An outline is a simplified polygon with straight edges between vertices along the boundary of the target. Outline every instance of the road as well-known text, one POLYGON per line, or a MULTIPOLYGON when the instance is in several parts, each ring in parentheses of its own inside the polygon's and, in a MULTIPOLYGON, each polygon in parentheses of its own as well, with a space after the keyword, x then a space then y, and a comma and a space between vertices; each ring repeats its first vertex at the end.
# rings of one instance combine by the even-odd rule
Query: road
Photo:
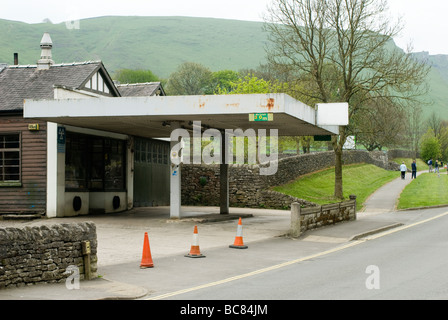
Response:
POLYGON ((178 293, 165 297, 169 299, 196 300, 266 300, 333 299, 448 299, 448 261, 447 257, 448 239, 448 213, 443 213, 435 218, 377 235, 358 241, 353 241, 334 250, 306 259, 300 259, 278 265, 270 270, 264 269, 244 275, 237 280, 225 281, 194 289, 182 294, 178 293))

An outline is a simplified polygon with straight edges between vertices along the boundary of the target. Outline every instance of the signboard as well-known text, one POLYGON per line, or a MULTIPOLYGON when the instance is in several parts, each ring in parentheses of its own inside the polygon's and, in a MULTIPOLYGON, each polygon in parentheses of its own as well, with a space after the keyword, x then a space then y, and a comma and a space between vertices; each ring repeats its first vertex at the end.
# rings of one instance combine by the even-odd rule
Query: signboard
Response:
POLYGON ((321 103, 317 105, 317 113, 316 111, 317 119, 317 125, 322 126, 326 125, 335 126, 335 125, 340 126, 347 126, 349 123, 349 117, 348 113, 349 109, 348 103, 321 103))
POLYGON ((39 131, 39 124, 28 124, 28 130, 33 131, 39 131))
POLYGON ((314 136, 314 141, 319 142, 324 142, 331 141, 331 136, 329 135, 325 135, 321 136, 314 136))
POLYGON ((249 114, 249 121, 254 122, 252 121, 258 122, 262 122, 273 121, 273 113, 252 113, 254 114, 249 114))
POLYGON ((58 125, 57 132, 57 152, 60 153, 65 153, 66 137, 66 128, 64 127, 59 127, 58 125))

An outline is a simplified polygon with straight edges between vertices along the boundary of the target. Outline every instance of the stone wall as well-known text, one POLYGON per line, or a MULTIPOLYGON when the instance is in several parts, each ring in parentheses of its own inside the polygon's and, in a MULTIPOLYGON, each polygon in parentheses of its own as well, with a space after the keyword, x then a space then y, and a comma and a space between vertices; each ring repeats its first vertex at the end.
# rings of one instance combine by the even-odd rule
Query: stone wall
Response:
POLYGON ((313 207, 303 208, 300 203, 293 203, 291 207, 291 225, 290 236, 297 237, 306 231, 334 224, 345 221, 352 221, 356 220, 356 196, 352 195, 349 201, 313 207))
POLYGON ((97 245, 96 226, 90 222, 81 223, 46 225, 20 228, 14 228, 10 227, 0 228, 0 289, 22 286, 39 283, 52 283, 64 281, 71 273, 66 273, 68 266, 78 266, 80 274, 80 279, 84 279, 84 256, 82 250, 82 241, 89 241, 91 250, 90 261, 90 277, 96 277, 97 269, 97 245))
MULTIPOLYGON (((291 197, 272 191, 267 192, 271 187, 281 185, 296 180, 298 177, 334 166, 335 160, 334 151, 328 151, 287 157, 278 160, 278 169, 276 175, 266 176, 259 175, 259 165, 229 165, 230 176, 229 180, 230 206, 243 207, 285 209, 290 209, 291 200, 299 202, 304 206, 315 206, 315 204, 296 198, 291 197)), ((182 205, 190 205, 219 206, 219 165, 182 165, 182 205)), ((385 169, 397 169, 389 163, 387 153, 379 151, 370 152, 359 150, 346 150, 343 154, 343 164, 366 163, 373 164, 385 169)))
POLYGON ((403 150, 393 149, 387 151, 387 154, 390 159, 399 158, 412 158, 412 159, 416 157, 419 158, 420 156, 420 154, 419 153, 415 154, 415 151, 403 150))

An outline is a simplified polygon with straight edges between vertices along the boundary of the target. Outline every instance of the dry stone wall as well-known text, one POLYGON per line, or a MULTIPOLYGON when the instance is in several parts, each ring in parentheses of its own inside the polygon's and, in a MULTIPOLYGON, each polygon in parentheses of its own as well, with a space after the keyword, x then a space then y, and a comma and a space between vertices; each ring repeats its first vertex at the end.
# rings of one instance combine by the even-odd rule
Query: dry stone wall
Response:
POLYGON ((351 195, 350 200, 338 203, 330 204, 319 206, 304 208, 298 203, 292 203, 291 212, 291 225, 290 236, 294 237, 298 237, 306 231, 311 230, 345 221, 352 221, 356 220, 356 196, 351 195))
POLYGON ((318 228, 338 223, 344 221, 351 221, 356 220, 356 202, 354 198, 353 200, 309 208, 300 209, 301 228, 301 232, 318 228))
POLYGON ((84 256, 82 250, 82 241, 89 241, 91 250, 90 259, 90 276, 95 277, 97 273, 97 240, 95 223, 89 222, 81 223, 47 225, 19 228, 10 227, 0 228, 0 289, 29 285, 39 283, 54 283, 63 281, 72 273, 66 273, 69 266, 79 267, 80 279, 83 279, 84 271, 84 256))

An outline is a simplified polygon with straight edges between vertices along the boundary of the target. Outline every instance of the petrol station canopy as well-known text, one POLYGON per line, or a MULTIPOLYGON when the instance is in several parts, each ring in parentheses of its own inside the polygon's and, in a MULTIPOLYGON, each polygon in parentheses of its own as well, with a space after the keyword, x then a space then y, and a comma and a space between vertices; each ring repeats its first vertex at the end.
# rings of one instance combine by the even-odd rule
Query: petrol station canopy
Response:
POLYGON ((285 94, 274 94, 209 95, 193 96, 170 96, 128 97, 81 99, 39 100, 26 100, 24 104, 24 117, 44 120, 60 124, 151 138, 169 138, 173 129, 171 125, 174 121, 186 129, 191 129, 193 121, 200 121, 203 127, 223 130, 228 129, 278 129, 278 136, 320 136, 337 135, 339 131, 339 126, 348 124, 348 104, 322 104, 311 107, 285 94))

